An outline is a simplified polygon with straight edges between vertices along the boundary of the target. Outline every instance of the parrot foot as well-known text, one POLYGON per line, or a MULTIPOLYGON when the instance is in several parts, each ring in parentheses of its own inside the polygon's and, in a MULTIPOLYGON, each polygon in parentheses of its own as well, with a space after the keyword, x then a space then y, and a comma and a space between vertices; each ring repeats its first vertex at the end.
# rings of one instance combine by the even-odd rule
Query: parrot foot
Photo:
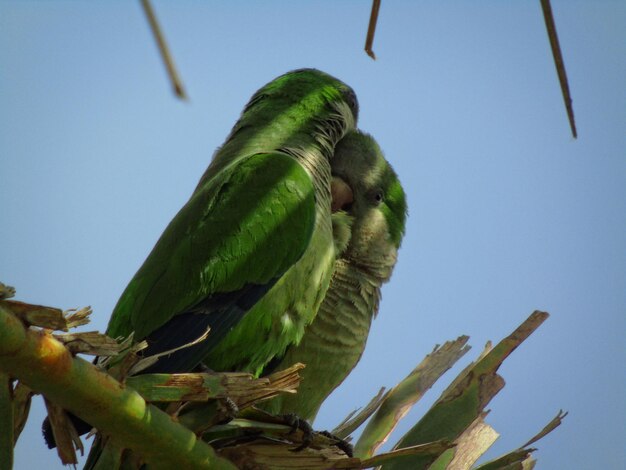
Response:
POLYGON ((302 431, 303 435, 302 441, 300 445, 290 450, 293 452, 298 452, 309 447, 313 443, 314 434, 322 435, 334 441, 333 445, 345 453, 349 457, 353 457, 353 446, 347 441, 338 437, 327 431, 315 432, 310 424, 305 420, 292 413, 279 416, 286 421, 284 422, 291 427, 290 435, 298 430, 302 431))
POLYGON ((353 452, 354 450, 353 445, 348 442, 348 441, 338 437, 328 431, 322 431, 318 433, 332 440, 337 441, 333 445, 344 452, 347 456, 351 458, 354 456, 353 452))
POLYGON ((293 434, 298 430, 302 431, 303 435, 302 442, 299 446, 290 450, 294 452, 298 452, 310 446, 312 442, 313 438, 313 430, 311 425, 305 420, 292 413, 281 415, 280 416, 290 428, 291 426, 291 430, 289 434, 293 434))

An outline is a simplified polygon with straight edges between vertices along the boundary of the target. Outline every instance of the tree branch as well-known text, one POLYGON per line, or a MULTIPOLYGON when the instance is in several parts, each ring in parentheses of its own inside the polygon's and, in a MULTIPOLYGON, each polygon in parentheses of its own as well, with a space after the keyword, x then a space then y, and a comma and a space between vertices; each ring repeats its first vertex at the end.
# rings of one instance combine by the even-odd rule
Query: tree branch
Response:
POLYGON ((175 94, 179 98, 183 100, 187 100, 187 96, 183 85, 177 70, 161 29, 149 0, 141 0, 141 3, 156 41, 158 48, 163 60, 175 94))
POLYGON ((374 60, 376 60, 376 56, 372 49, 377 22, 381 1, 382 0, 373 0, 371 13, 368 28, 366 39, 365 48, 364 48, 368 56, 370 56, 374 60))
POLYGON ((577 133, 571 96, 565 67, 554 20, 551 7, 549 0, 540 0, 542 8, 547 31, 558 76, 565 106, 573 138, 577 138, 577 133))
POLYGON ((196 437, 194 433, 172 420, 170 416, 156 407, 148 404, 136 391, 123 385, 85 360, 72 356, 66 348, 50 334, 45 331, 28 328, 8 309, 0 304, 0 372, 16 378, 38 392, 42 393, 51 401, 93 425, 122 447, 129 448, 138 453, 154 468, 205 468, 235 470, 235 466, 227 460, 220 458, 210 446, 196 437))

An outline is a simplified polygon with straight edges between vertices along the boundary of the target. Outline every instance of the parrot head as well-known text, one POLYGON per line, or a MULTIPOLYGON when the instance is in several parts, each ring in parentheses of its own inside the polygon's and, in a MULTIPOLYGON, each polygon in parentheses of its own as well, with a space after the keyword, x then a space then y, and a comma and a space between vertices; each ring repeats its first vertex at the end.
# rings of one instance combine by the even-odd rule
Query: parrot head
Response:
POLYGON ((331 157, 336 143, 348 132, 355 128, 358 116, 358 103, 355 92, 343 82, 321 71, 314 69, 299 69, 284 74, 271 81, 261 88, 251 97, 223 145, 215 153, 211 164, 202 177, 196 189, 200 188, 220 171, 239 157, 260 152, 279 150, 289 153, 311 151, 311 147, 318 149, 328 161, 331 157))
POLYGON ((397 253, 404 235, 407 212, 407 206, 405 194, 396 174, 384 157, 376 141, 369 135, 356 130, 347 134, 336 146, 334 156, 331 160, 331 167, 333 178, 331 185, 333 217, 333 226, 336 244, 341 252, 340 256, 384 281, 389 279, 397 258, 397 253))
MULTIPOLYGON (((268 83, 254 94, 244 109, 243 113, 254 111, 258 108, 263 109, 265 102, 270 102, 271 107, 277 102, 283 103, 288 107, 299 105, 310 108, 315 108, 326 102, 342 102, 347 105, 356 123, 358 116, 358 103, 356 95, 352 88, 328 74, 319 70, 310 68, 304 68, 287 72, 268 83), (270 101, 265 98, 272 98, 270 101)), ((309 109, 310 112, 316 109, 309 109)))

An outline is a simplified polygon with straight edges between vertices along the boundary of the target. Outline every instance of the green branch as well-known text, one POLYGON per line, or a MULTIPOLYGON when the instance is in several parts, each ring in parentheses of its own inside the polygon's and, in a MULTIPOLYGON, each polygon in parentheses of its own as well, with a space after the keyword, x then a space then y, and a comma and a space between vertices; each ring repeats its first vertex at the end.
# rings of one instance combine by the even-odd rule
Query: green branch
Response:
POLYGON ((170 416, 156 407, 148 404, 134 389, 126 387, 85 360, 72 356, 63 344, 44 331, 26 328, 18 318, 4 306, 0 305, 0 372, 16 378, 34 390, 43 394, 51 401, 91 424, 122 447, 131 449, 138 453, 154 468, 189 468, 236 469, 229 461, 219 457, 211 447, 196 437, 194 433, 172 420, 170 416))
MULTIPOLYGON (((318 432, 306 437, 302 430, 295 430, 282 418, 251 407, 257 402, 284 392, 294 392, 299 382, 298 372, 302 364, 256 379, 245 373, 153 374, 125 377, 128 370, 138 366, 136 353, 141 343, 129 348, 132 337, 121 344, 96 332, 52 334, 53 329, 65 331, 88 322, 89 308, 69 313, 59 309, 6 300, 11 293, 0 283, 0 470, 11 470, 13 447, 25 423, 32 393, 43 393, 60 457, 64 463, 76 462, 75 449, 83 446, 63 411, 69 411, 97 428, 100 453, 96 453, 95 470, 117 469, 122 461, 132 466, 147 463, 151 469, 188 468, 233 469, 237 467, 264 470, 283 468, 318 470, 330 468, 358 469, 381 465, 383 469, 442 470, 470 467, 492 444, 498 434, 484 420, 484 407, 505 383, 496 372, 503 360, 546 319, 547 313, 535 312, 510 335, 492 348, 490 342, 476 362, 465 368, 423 418, 403 437, 391 452, 374 455, 377 447, 386 440, 397 423, 442 373, 468 350, 465 336, 436 348, 414 371, 388 393, 381 392, 364 410, 344 421, 336 430, 343 438, 356 430, 369 415, 374 415, 355 447, 356 457, 350 457, 335 437, 318 432), (111 355, 109 375, 90 363, 73 355, 77 352, 111 355), (238 417, 224 424, 220 400, 227 397, 240 411, 238 417), (159 402, 170 414, 148 403, 159 402)), ((566 413, 559 412, 540 432, 520 448, 480 467, 498 470, 529 467, 532 463, 530 445, 559 426, 566 413)))

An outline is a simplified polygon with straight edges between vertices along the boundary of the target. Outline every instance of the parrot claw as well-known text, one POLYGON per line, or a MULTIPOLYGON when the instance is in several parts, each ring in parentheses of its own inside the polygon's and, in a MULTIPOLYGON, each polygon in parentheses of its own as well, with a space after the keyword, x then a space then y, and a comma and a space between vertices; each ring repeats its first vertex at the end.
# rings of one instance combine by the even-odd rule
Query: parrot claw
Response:
MULTIPOLYGON (((290 450, 293 452, 298 452, 309 447, 312 443, 315 432, 309 423, 305 420, 292 413, 279 416, 286 421, 284 422, 291 427, 290 435, 299 430, 303 433, 302 441, 300 445, 290 450)), ((328 431, 321 431, 316 434, 322 435, 336 442, 332 444, 345 453, 349 457, 353 457, 353 447, 349 442, 334 435, 328 431)))
POLYGON ((349 457, 352 458, 354 455, 353 451, 354 451, 353 445, 348 442, 348 441, 338 437, 328 431, 322 431, 318 433, 330 439, 336 441, 333 445, 342 451, 349 457))
POLYGON ((293 452, 298 452, 310 446, 312 442, 313 438, 313 430, 310 424, 305 420, 292 413, 281 415, 280 416, 290 428, 291 426, 291 430, 289 434, 294 434, 297 430, 301 430, 303 434, 302 443, 298 446, 296 448, 290 449, 293 452))

